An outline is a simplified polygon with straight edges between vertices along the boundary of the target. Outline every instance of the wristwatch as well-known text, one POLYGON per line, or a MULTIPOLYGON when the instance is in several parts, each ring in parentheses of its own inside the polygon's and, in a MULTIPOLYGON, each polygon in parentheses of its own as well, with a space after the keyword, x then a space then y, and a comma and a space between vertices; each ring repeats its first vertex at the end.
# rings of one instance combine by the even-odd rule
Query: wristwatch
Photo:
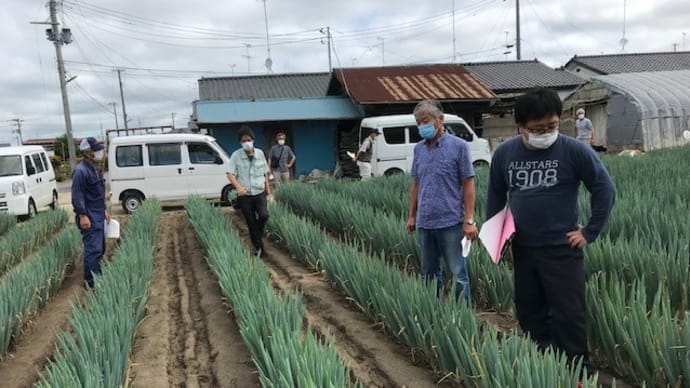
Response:
POLYGON ((472 225, 470 226, 476 225, 476 222, 472 219, 468 219, 464 221, 465 224, 472 225))

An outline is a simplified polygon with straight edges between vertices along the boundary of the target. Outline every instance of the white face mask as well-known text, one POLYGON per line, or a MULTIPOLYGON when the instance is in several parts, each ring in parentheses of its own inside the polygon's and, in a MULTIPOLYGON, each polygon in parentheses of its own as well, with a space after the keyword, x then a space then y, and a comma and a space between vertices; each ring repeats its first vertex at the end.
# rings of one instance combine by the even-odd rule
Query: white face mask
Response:
POLYGON ((581 120, 585 118, 585 115, 583 114, 579 114, 577 117, 581 120))
POLYGON ((246 141, 248 142, 244 142, 241 144, 244 151, 251 151, 253 148, 254 142, 252 141, 246 141))
POLYGON ((94 160, 97 161, 102 161, 104 157, 104 150, 99 150, 94 152, 94 160))
POLYGON ((285 140, 281 139, 279 141, 278 139, 278 144, 282 146, 285 144, 285 140))
POLYGON ((528 138, 527 143, 531 146, 537 149, 546 149, 553 145, 557 139, 559 134, 559 130, 557 129, 551 132, 539 135, 530 133, 528 133, 528 138))

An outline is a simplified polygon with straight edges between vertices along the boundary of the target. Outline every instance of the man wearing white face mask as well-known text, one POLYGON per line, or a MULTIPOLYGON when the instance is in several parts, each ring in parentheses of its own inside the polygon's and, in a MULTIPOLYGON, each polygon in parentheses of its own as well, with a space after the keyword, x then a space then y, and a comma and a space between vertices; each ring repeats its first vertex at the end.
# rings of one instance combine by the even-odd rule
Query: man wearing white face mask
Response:
POLYGON ((286 145, 286 134, 281 132, 276 136, 277 144, 272 147, 269 154, 270 167, 274 176, 276 179, 276 184, 287 183, 290 179, 290 170, 295 163, 296 157, 290 146, 286 145))
POLYGON ((105 185, 101 163, 104 157, 104 145, 91 136, 82 140, 79 146, 84 158, 75 168, 72 177, 72 203, 76 216, 75 222, 82 234, 84 263, 84 277, 85 285, 92 288, 94 284, 93 274, 101 274, 101 262, 105 249, 105 239, 104 226, 105 222, 110 222, 110 216, 106 210, 105 203, 105 185))
POLYGON ((247 223, 252 243, 256 251, 256 255, 260 257, 263 255, 263 238, 265 225, 269 217, 267 206, 267 196, 271 194, 268 163, 262 150, 254 147, 254 135, 250 128, 244 126, 239 130, 238 137, 242 147, 231 154, 229 170, 227 173, 227 177, 237 191, 239 207, 247 223))
POLYGON ((490 173, 486 216, 490 218, 504 208, 508 202, 514 216, 516 231, 512 244, 516 311, 521 328, 542 348, 552 347, 563 352, 574 362, 582 360, 586 370, 592 374, 587 342, 585 312, 585 281, 583 248, 595 240, 606 224, 614 204, 615 188, 610 175, 591 147, 570 137, 559 135, 558 131, 562 109, 562 103, 557 93, 548 89, 534 89, 517 99, 515 106, 515 118, 520 135, 501 144, 493 155, 490 173), (591 195, 591 216, 583 228, 579 223, 578 192, 582 182, 591 195))
POLYGON ((593 144, 594 134, 594 128, 591 121, 585 117, 585 110, 582 108, 578 108, 576 112, 577 118, 575 122, 575 126, 577 130, 577 140, 578 140, 591 145, 593 144))

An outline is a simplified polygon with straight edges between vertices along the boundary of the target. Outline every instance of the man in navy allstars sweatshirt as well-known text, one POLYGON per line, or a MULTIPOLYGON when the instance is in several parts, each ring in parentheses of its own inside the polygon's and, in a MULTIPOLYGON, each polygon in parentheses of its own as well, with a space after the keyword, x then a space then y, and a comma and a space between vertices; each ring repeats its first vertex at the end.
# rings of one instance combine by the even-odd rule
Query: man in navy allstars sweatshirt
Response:
POLYGON ((615 188, 609 173, 591 147, 574 139, 557 133, 563 106, 559 97, 553 90, 540 88, 532 90, 519 98, 515 106, 515 118, 520 135, 501 144, 493 155, 490 173, 487 204, 487 219, 496 214, 508 203, 515 218, 516 232, 512 245, 514 265, 515 303, 518 320, 522 329, 542 348, 552 347, 565 353, 576 362, 581 359, 587 370, 591 373, 586 331, 585 310, 585 279, 582 249, 596 239, 606 224, 614 203, 615 188), (581 181, 591 194, 591 217, 583 228, 579 224, 578 193, 581 181))

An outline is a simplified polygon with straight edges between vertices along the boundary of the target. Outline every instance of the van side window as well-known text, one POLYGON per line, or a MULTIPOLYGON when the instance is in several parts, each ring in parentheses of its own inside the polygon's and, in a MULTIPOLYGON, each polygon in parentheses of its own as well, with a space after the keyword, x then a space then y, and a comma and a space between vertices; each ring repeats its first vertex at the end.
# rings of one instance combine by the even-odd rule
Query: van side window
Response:
POLYGON ((418 128, 414 126, 410 126, 412 127, 409 127, 409 131, 410 143, 417 143, 421 141, 422 141, 422 137, 419 134, 418 128))
POLYGON ((383 128, 383 136, 386 144, 396 145, 401 144, 405 144, 405 127, 390 127, 386 128, 383 128))
POLYGON ((153 166, 170 165, 177 165, 181 163, 181 149, 179 143, 170 143, 166 144, 148 144, 149 158, 149 165, 153 166))
POLYGON ((41 159, 43 162, 46 171, 50 170, 50 163, 47 158, 45 153, 43 152, 41 152, 40 155, 41 159))
POLYGON ((116 149, 116 165, 119 167, 137 167, 143 165, 142 148, 140 145, 133 145, 131 146, 118 146, 116 149))
POLYGON ((25 171, 27 175, 30 168, 33 167, 33 164, 31 160, 30 156, 26 155, 24 158, 25 166, 25 171))
POLYGON ((208 144, 204 143, 187 143, 187 147, 189 155, 190 161, 193 164, 215 164, 216 160, 219 156, 208 144))
POLYGON ((452 124, 445 124, 445 127, 449 129, 449 132, 462 139, 468 142, 472 142, 473 138, 472 134, 469 130, 464 124, 458 123, 454 123, 452 124))
POLYGON ((45 168, 38 153, 35 153, 31 155, 31 156, 33 160, 36 170, 37 173, 41 173, 45 171, 45 168))

